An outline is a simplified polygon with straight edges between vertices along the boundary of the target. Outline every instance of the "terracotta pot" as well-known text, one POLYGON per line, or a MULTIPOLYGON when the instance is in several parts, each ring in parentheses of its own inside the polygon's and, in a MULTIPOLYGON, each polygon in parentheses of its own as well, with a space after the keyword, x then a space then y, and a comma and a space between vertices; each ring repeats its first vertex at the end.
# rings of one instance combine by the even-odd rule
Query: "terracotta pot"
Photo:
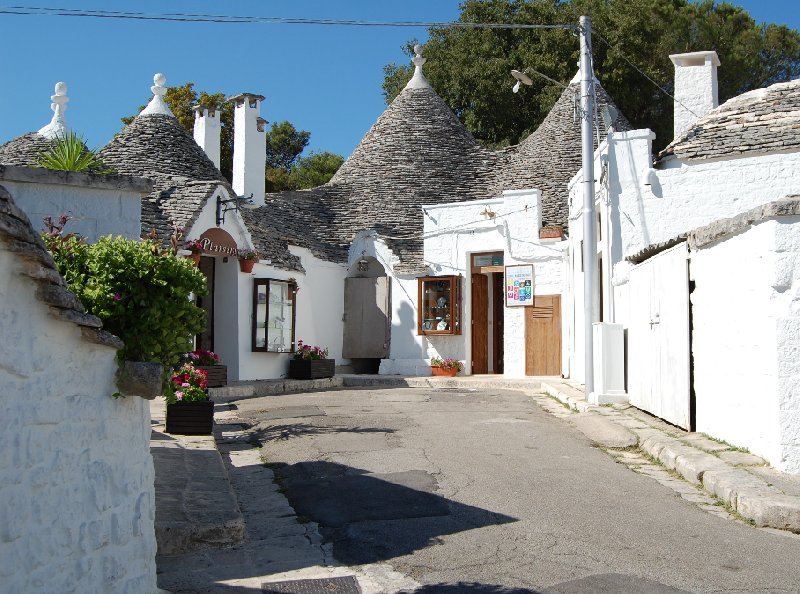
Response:
POLYGON ((241 272, 246 273, 251 273, 253 269, 256 262, 257 261, 253 260, 239 259, 239 264, 241 272))
POLYGON ((539 229, 539 239, 561 239, 563 236, 563 229, 559 226, 554 227, 547 227, 539 229))
POLYGON ((435 366, 431 367, 433 377, 434 376, 438 376, 453 377, 458 374, 458 369, 454 368, 446 369, 435 366))
POLYGON ((194 264, 195 266, 199 266, 201 257, 201 253, 192 253, 184 257, 187 259, 190 259, 194 264))

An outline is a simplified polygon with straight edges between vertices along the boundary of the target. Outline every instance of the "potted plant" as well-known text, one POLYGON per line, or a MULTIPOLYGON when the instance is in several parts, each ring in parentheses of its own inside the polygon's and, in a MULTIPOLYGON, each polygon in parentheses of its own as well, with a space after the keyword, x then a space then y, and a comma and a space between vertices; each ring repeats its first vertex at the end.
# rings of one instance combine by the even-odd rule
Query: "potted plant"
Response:
POLYGON ((432 357, 431 362, 432 376, 442 376, 453 377, 463 370, 463 364, 459 360, 452 358, 443 359, 439 357, 432 357))
POLYGON ((191 363, 195 368, 206 372, 207 376, 207 387, 212 388, 223 387, 227 385, 227 366, 221 362, 218 355, 211 351, 200 349, 184 354, 183 361, 191 363))
POLYGON ((315 379, 333 377, 335 373, 335 359, 328 359, 328 349, 316 346, 307 345, 302 341, 298 341, 293 357, 290 361, 289 370, 289 377, 293 379, 315 379))
POLYGON ((185 363, 170 377, 169 388, 164 396, 167 402, 166 413, 166 432, 187 435, 206 435, 212 432, 214 404, 209 398, 207 391, 207 377, 205 372, 197 369, 190 363, 185 363))
POLYGON ((190 251, 190 254, 186 257, 194 262, 195 265, 199 265, 200 261, 201 255, 203 251, 202 243, 198 240, 192 240, 186 242, 184 248, 190 251))
POLYGON ((254 265, 258 260, 259 256, 257 252, 252 250, 239 250, 239 263, 241 272, 246 273, 252 272, 254 265))

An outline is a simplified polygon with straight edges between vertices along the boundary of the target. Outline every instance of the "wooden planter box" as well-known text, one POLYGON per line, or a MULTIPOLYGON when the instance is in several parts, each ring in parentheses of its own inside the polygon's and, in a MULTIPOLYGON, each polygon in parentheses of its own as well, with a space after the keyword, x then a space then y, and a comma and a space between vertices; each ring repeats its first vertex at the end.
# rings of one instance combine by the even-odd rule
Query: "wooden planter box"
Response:
POLYGON ((432 366, 431 368, 433 376, 437 376, 454 377, 458 374, 458 370, 454 368, 450 369, 445 369, 440 367, 432 366))
POLYGON ((209 400, 197 402, 182 402, 174 404, 167 404, 166 415, 166 432, 183 435, 206 435, 211 434, 213 424, 214 402, 209 400))
POLYGON ((335 359, 329 359, 309 360, 299 359, 290 359, 289 372, 289 377, 293 379, 316 379, 333 377, 335 373, 335 359))
POLYGON ((207 387, 212 388, 223 387, 227 385, 227 365, 214 365, 212 366, 199 366, 196 368, 206 371, 208 375, 207 378, 207 387))

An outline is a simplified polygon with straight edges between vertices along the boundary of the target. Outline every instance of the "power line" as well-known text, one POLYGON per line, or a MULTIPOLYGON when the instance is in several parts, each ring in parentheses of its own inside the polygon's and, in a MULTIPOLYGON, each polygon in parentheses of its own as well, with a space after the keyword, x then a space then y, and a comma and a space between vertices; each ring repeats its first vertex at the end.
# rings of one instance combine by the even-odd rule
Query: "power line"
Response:
POLYGON ((529 24, 507 23, 445 22, 408 21, 375 21, 339 19, 328 19, 293 17, 275 17, 251 15, 226 15, 199 13, 151 13, 67 8, 58 7, 3 6, 0 9, 0 14, 94 18, 155 21, 241 24, 248 23, 271 24, 322 25, 373 27, 437 27, 487 29, 560 29, 567 30, 576 29, 578 25, 566 24, 529 24))
POLYGON ((692 114, 696 118, 700 119, 700 116, 694 112, 655 81, 629 59, 620 49, 613 45, 594 30, 593 35, 600 39, 609 48, 615 51, 632 67, 667 96, 680 105, 687 111, 692 114))

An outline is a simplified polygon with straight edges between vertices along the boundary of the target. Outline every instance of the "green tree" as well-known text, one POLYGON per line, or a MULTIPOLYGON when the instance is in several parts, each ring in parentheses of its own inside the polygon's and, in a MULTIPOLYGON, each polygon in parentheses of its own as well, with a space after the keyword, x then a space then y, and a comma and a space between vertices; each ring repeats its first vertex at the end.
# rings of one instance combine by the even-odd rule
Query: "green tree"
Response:
MULTIPOLYGON (((220 112, 221 137, 220 142, 220 170, 227 180, 232 181, 233 145, 233 119, 234 109, 233 104, 227 102, 224 93, 215 93, 211 94, 204 91, 197 92, 194 88, 194 83, 188 82, 181 86, 168 87, 164 99, 183 128, 192 135, 195 117, 193 107, 199 104, 211 110, 216 110, 220 112)), ((128 124, 133 121, 135 116, 122 117, 123 123, 128 124)), ((144 109, 145 105, 139 106, 139 113, 144 109)))
POLYGON ((296 129, 294 125, 285 120, 279 123, 273 123, 267 133, 266 146, 266 167, 271 168, 281 168, 289 171, 308 144, 310 139, 310 132, 296 129))
POLYGON ((320 153, 312 153, 305 157, 300 157, 297 162, 293 167, 288 177, 288 184, 291 189, 309 189, 322 185, 331 179, 344 161, 343 156, 329 152, 322 152, 320 153))
MULTIPOLYGON (((596 76, 634 126, 651 128, 657 133, 656 148, 664 147, 672 138, 672 99, 647 80, 631 62, 671 94, 673 87, 674 68, 668 57, 672 53, 715 49, 722 63, 719 73, 720 102, 754 88, 800 76, 800 33, 783 25, 757 24, 745 10, 727 3, 705 0, 696 3, 682 0, 464 0, 459 19, 464 22, 508 23, 577 24, 579 15, 591 15, 593 22, 593 55, 596 76)), ((495 147, 518 143, 539 125, 562 90, 542 77, 532 75, 534 85, 517 94, 510 93, 510 69, 532 68, 566 84, 577 71, 578 39, 568 30, 527 30, 431 28, 425 50, 425 76, 474 136, 487 146, 495 147)), ((413 72, 413 66, 392 64, 385 67, 384 94, 387 104, 400 92, 413 72)), ((414 41, 407 43, 406 52, 410 55, 414 41)))

